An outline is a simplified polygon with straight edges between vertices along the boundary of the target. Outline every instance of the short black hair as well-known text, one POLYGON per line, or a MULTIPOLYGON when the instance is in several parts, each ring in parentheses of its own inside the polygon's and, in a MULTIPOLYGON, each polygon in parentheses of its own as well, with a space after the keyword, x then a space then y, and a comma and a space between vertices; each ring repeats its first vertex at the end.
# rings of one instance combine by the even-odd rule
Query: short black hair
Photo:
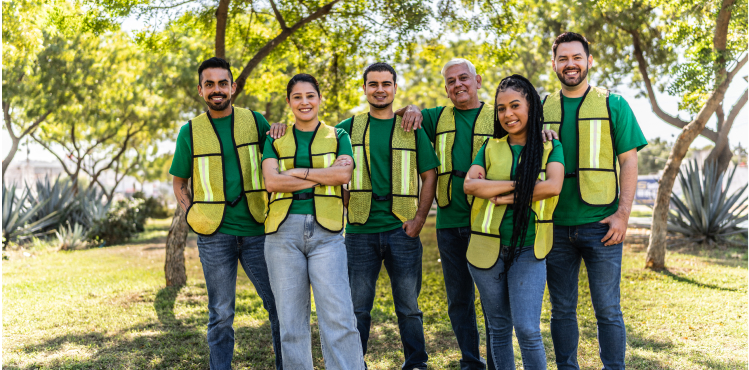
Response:
POLYGON ((205 69, 214 68, 218 68, 227 70, 229 74, 230 78, 230 82, 233 83, 233 76, 231 71, 229 62, 222 58, 216 57, 212 57, 202 62, 198 69, 199 79, 199 86, 202 82, 202 73, 205 69))
POLYGON ((560 44, 565 43, 577 41, 581 43, 586 54, 586 56, 590 56, 589 48, 589 44, 586 38, 579 34, 572 32, 565 32, 556 37, 552 47, 553 53, 553 57, 556 58, 556 52, 557 48, 560 44))
POLYGON ((287 99, 289 99, 292 90, 295 85, 300 82, 306 82, 312 84, 317 93, 320 98, 321 95, 318 82, 314 76, 307 74, 301 73, 303 74, 297 74, 291 78, 287 85, 287 99))
POLYGON ((391 73, 393 77, 393 83, 397 83, 397 75, 393 67, 386 63, 381 62, 377 62, 368 66, 364 71, 363 75, 364 85, 367 81, 367 76, 369 72, 386 72, 386 71, 391 73))

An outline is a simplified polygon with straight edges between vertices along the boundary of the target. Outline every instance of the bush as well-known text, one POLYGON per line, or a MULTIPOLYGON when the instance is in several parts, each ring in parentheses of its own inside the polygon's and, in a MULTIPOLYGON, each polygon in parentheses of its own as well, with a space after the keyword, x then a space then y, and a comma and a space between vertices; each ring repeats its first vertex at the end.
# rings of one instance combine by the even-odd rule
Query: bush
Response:
POLYGON ((59 230, 55 232, 58 239, 58 248, 61 250, 72 250, 82 248, 86 246, 86 234, 83 227, 79 224, 75 224, 72 228, 70 224, 66 226, 61 226, 59 230))
POLYGON ((107 212, 105 217, 95 222, 89 233, 89 238, 98 239, 109 245, 121 243, 126 241, 136 234, 145 230, 145 224, 147 217, 144 207, 145 201, 141 199, 126 200, 116 201, 107 212))
POLYGON ((143 207, 144 209, 145 217, 150 218, 165 218, 170 217, 172 213, 167 206, 166 202, 163 198, 155 197, 145 197, 144 193, 139 191, 133 194, 133 198, 138 199, 143 199, 144 203, 143 207))

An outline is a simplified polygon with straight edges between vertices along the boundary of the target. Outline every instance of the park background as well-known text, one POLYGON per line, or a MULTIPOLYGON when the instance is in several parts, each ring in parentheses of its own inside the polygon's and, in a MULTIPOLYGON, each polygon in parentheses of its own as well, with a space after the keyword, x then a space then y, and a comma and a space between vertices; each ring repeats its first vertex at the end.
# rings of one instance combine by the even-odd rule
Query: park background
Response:
MULTIPOLYGON (((284 99, 286 81, 296 73, 312 73, 322 82, 321 120, 332 125, 367 108, 360 89, 362 69, 376 60, 392 63, 399 75, 395 107, 413 103, 423 108, 449 104, 439 71, 453 56, 471 59, 484 79, 480 98, 491 103, 499 79, 514 72, 527 76, 543 96, 561 87, 550 65, 552 39, 563 31, 576 31, 590 39, 594 65, 588 76, 592 85, 606 87, 627 98, 650 144, 639 155, 638 203, 630 220, 622 277, 622 302, 628 333, 628 364, 634 369, 731 369, 747 367, 747 269, 746 206, 748 118, 743 108, 747 101, 747 1, 494 1, 311 1, 81 0, 47 1, 3 1, 3 263, 2 365, 16 369, 59 368, 207 368, 208 349, 204 339, 208 303, 194 237, 176 215, 168 171, 179 126, 206 108, 197 95, 197 65, 214 54, 228 58, 240 88, 233 104, 260 112, 271 122, 290 122, 284 99)), ((449 322, 432 216, 422 232, 424 275, 421 299, 432 368, 457 368, 460 355, 449 322)), ((273 367, 269 328, 261 304, 245 274, 238 273, 235 367, 258 369, 273 367)), ((375 369, 399 368, 402 358, 387 274, 381 273, 368 363, 375 369)), ((581 367, 599 368, 594 318, 584 268, 580 276, 581 367)), ((551 368, 554 357, 549 331, 548 298, 542 315, 542 331, 551 368)), ((323 368, 318 339, 314 354, 317 367, 323 368)))

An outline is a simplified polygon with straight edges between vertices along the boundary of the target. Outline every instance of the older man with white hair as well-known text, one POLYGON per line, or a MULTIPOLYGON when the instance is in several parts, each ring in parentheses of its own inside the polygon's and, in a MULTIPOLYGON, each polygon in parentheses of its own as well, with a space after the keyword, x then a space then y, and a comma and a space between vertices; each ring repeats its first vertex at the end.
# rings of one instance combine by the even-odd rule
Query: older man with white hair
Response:
MULTIPOLYGON (((438 181, 436 195, 438 205, 437 218, 437 236, 448 300, 448 314, 462 354, 461 369, 486 369, 486 364, 479 354, 480 339, 476 320, 474 283, 468 269, 466 255, 470 234, 470 200, 463 190, 463 182, 473 159, 486 140, 494 134, 493 105, 479 101, 478 93, 482 79, 471 62, 460 57, 449 61, 442 69, 446 92, 453 105, 424 109, 422 126, 432 142, 441 164, 438 168, 438 181)), ((494 369, 489 355, 489 368, 494 369)))

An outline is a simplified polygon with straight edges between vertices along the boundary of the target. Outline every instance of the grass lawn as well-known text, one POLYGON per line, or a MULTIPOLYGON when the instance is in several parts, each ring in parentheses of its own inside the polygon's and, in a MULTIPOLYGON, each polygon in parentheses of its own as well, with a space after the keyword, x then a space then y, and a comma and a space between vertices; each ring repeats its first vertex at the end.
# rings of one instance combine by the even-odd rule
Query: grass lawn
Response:
MULTIPOLYGON (((169 220, 151 221, 145 233, 126 245, 70 252, 54 252, 40 248, 8 252, 10 259, 2 262, 3 307, 2 365, 7 369, 208 369, 208 350, 205 335, 208 316, 206 292, 194 234, 190 236, 186 253, 188 285, 179 290, 164 287, 164 246, 169 220)), ((657 272, 643 269, 645 237, 633 230, 625 245, 622 275, 622 302, 628 334, 627 362, 630 369, 747 369, 747 249, 670 252, 667 257, 668 270, 657 272)), ((460 355, 449 321, 442 275, 432 217, 422 233, 424 272, 420 304, 424 314, 429 363, 432 369, 457 369, 460 355)), ((262 305, 246 275, 240 269, 237 294, 234 368, 239 369, 273 369, 273 353, 269 326, 262 305)), ((373 311, 373 326, 367 359, 370 369, 398 369, 403 360, 388 278, 383 268, 378 285, 378 294, 373 311)), ((581 329, 579 359, 582 369, 600 369, 593 310, 590 303, 587 276, 583 268, 580 278, 579 320, 581 329)), ((547 296, 540 322, 550 368, 556 369, 549 329, 550 307, 547 296)), ((315 318, 313 314, 313 352, 316 368, 324 368, 315 318)), ((519 351, 516 344, 516 364, 522 367, 519 351)))

